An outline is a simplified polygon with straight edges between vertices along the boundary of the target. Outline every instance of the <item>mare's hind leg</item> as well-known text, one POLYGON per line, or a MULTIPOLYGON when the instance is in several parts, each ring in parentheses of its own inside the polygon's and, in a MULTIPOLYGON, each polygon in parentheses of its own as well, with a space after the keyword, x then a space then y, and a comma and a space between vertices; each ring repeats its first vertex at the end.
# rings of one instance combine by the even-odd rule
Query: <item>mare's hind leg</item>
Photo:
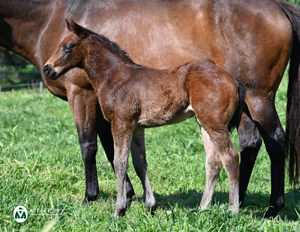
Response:
POLYGON ((284 167, 285 161, 284 140, 285 134, 276 111, 274 103, 274 99, 250 98, 247 102, 251 115, 259 130, 262 136, 265 143, 266 149, 270 158, 271 162, 271 190, 270 207, 266 213, 265 217, 275 217, 279 211, 279 210, 283 208, 285 199, 284 198, 284 167))
POLYGON ((250 120, 246 114, 244 114, 241 121, 238 132, 239 136, 240 152, 241 156, 240 169, 239 186, 240 184, 239 193, 239 198, 241 205, 244 200, 251 175, 258 153, 262 143, 262 140, 258 130, 254 122, 250 120))
POLYGON ((206 154, 206 180, 205 189, 203 193, 199 209, 203 210, 207 208, 211 201, 215 187, 218 177, 222 167, 222 163, 220 158, 219 155, 215 149, 215 147, 206 131, 202 128, 201 129, 204 146, 206 154))
POLYGON ((137 128, 134 133, 133 136, 131 145, 131 149, 134 167, 136 172, 140 179, 143 186, 145 197, 145 202, 146 208, 152 212, 155 210, 156 205, 156 201, 151 187, 147 171, 147 166, 146 155, 145 146, 144 129, 142 128, 137 128))

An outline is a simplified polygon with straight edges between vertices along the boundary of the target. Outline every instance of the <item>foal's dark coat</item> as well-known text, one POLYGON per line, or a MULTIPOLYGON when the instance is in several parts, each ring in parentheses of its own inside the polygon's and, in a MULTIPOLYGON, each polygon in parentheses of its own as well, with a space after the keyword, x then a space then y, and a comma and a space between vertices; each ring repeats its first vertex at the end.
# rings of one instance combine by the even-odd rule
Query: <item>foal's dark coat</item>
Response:
POLYGON ((126 195, 126 185, 125 178, 128 165, 128 158, 130 146, 133 151, 133 161, 135 169, 144 187, 147 208, 155 208, 156 204, 147 173, 147 168, 144 145, 137 146, 131 143, 132 137, 144 136, 144 128, 159 126, 180 122, 195 115, 203 133, 208 162, 214 162, 218 168, 207 167, 207 176, 205 189, 200 206, 201 209, 205 209, 211 200, 215 184, 221 167, 225 166, 229 179, 229 209, 238 212, 239 204, 238 192, 239 156, 230 139, 227 127, 237 126, 243 110, 245 91, 241 82, 236 82, 230 74, 209 62, 191 62, 173 69, 167 70, 152 69, 135 64, 117 45, 104 37, 96 34, 72 22, 67 21, 68 27, 72 34, 64 38, 61 44, 45 65, 44 75, 55 80, 68 70, 76 67, 83 68, 88 74, 88 79, 95 89, 104 117, 111 123, 115 149, 114 167, 118 183, 118 192, 115 216, 118 217, 123 215, 130 203, 126 195))

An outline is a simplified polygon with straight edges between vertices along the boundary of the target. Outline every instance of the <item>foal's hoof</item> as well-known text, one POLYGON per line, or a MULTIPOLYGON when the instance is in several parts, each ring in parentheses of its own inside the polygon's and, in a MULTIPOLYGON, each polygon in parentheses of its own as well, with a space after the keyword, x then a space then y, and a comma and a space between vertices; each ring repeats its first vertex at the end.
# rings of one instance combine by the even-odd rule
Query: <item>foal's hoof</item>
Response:
POLYGON ((239 212, 239 207, 233 206, 234 205, 229 205, 228 208, 229 211, 235 213, 233 214, 238 214, 239 212))
POLYGON ((156 212, 157 206, 155 205, 150 207, 146 206, 147 213, 148 211, 153 217, 155 214, 155 210, 156 212))
POLYGON ((114 215, 115 218, 119 218, 124 216, 126 211, 126 209, 121 209, 123 210, 116 210, 115 214, 114 215))

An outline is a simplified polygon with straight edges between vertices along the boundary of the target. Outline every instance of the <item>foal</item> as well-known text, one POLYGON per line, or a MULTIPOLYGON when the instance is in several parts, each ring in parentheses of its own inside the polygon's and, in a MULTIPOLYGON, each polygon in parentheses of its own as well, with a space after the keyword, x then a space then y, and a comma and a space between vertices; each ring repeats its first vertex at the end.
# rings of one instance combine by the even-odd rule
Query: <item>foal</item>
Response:
POLYGON ((211 199, 222 164, 225 168, 229 179, 229 209, 238 212, 239 208, 238 190, 239 162, 239 156, 230 139, 228 128, 233 128, 238 124, 243 108, 245 92, 241 82, 237 81, 228 73, 209 62, 192 62, 170 70, 160 70, 148 68, 136 64, 117 45, 106 38, 88 30, 71 21, 66 20, 68 28, 72 33, 65 37, 60 45, 45 65, 43 70, 46 77, 56 80, 62 74, 75 67, 82 68, 87 72, 89 80, 96 92, 104 116, 111 124, 115 150, 114 169, 118 184, 118 191, 115 212, 116 217, 123 216, 130 203, 126 196, 125 176, 128 166, 129 149, 131 148, 135 170, 141 180, 144 190, 146 208, 155 208, 156 204, 147 173, 147 167, 144 144, 130 147, 132 138, 144 135, 144 128, 160 126, 180 122, 195 115, 198 123, 202 128, 203 137, 207 156, 206 167, 206 184, 200 205, 200 209, 206 209, 211 199))

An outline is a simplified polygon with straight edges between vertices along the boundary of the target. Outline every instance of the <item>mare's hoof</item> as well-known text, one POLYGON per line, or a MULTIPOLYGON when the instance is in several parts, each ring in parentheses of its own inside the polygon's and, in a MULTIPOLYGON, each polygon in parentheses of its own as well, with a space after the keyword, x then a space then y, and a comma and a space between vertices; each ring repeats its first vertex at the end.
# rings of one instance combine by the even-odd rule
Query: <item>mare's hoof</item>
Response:
POLYGON ((88 204, 88 202, 86 198, 85 197, 82 203, 82 206, 84 206, 88 204))
POLYGON ((273 207, 269 207, 269 208, 265 215, 264 214, 264 218, 266 218, 271 219, 276 217, 279 211, 277 208, 273 207))
POLYGON ((85 206, 90 204, 90 200, 89 202, 87 198, 84 198, 83 203, 82 201, 82 206, 85 206))
POLYGON ((98 196, 96 197, 92 197, 94 198, 89 197, 85 197, 82 203, 83 206, 88 205, 89 205, 94 201, 98 200, 98 196))

